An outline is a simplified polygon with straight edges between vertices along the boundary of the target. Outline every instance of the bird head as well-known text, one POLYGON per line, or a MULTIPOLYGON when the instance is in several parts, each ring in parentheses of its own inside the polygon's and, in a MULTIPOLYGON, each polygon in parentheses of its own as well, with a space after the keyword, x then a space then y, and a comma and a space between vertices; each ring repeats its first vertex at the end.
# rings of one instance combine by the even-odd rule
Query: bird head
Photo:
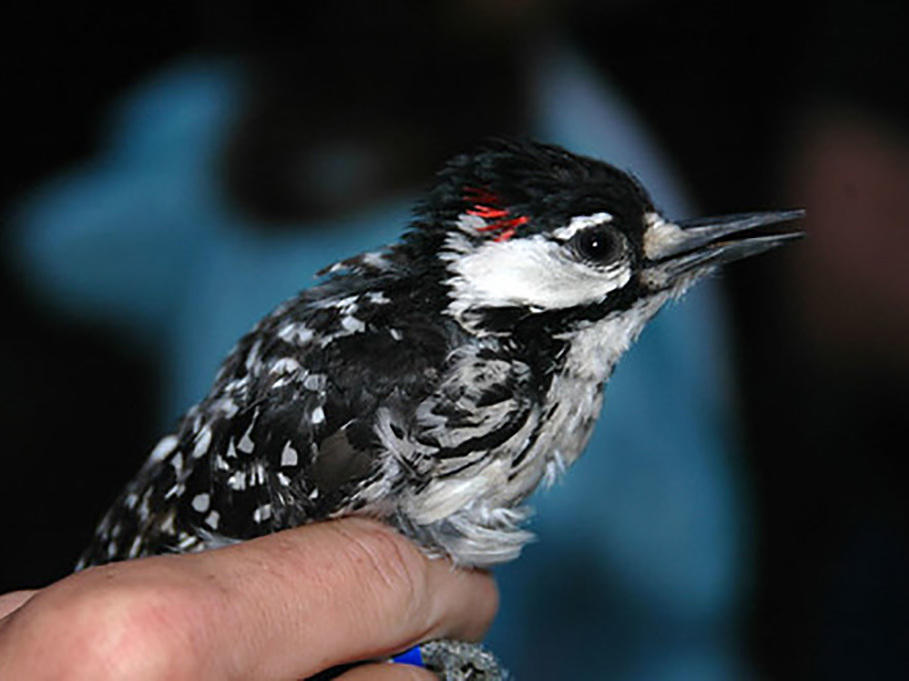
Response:
POLYGON ((557 333, 624 313, 641 315, 640 327, 663 303, 721 265, 768 250, 801 234, 791 230, 766 233, 763 228, 803 216, 800 210, 742 214, 706 219, 672 221, 657 209, 638 179, 602 161, 576 155, 556 146, 525 141, 497 140, 470 154, 456 156, 440 173, 438 182, 418 211, 415 233, 432 244, 446 270, 450 301, 447 312, 476 332, 505 333, 528 319, 547 322, 547 332, 557 333))

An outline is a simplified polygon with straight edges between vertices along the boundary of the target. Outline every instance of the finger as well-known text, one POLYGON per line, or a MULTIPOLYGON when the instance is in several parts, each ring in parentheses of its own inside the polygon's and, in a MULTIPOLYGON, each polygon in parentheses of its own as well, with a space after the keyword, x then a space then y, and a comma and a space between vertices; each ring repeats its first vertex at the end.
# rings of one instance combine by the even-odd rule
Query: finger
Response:
POLYGON ((290 530, 215 551, 191 555, 158 557, 88 569, 41 590, 0 627, 0 657, 15 661, 11 678, 26 678, 39 667, 49 679, 57 669, 73 678, 194 679, 244 678, 248 679, 303 678, 340 663, 383 657, 421 641, 436 638, 476 639, 485 631, 497 607, 497 590, 488 574, 453 569, 448 561, 428 560, 413 544, 385 526, 362 519, 346 519, 290 530))
POLYGON ((217 631, 207 640, 216 652, 232 651, 232 668, 223 670, 238 676, 258 674, 265 678, 302 678, 339 663, 382 657, 420 641, 436 638, 478 639, 485 632, 497 607, 497 594, 490 576, 476 571, 454 570, 447 561, 429 560, 410 542, 385 526, 362 519, 344 519, 293 530, 197 556, 200 566, 223 593, 217 631))
POLYGON ((0 595, 0 620, 16 610, 29 600, 36 591, 34 590, 21 590, 0 595))
POLYGON ((407 664, 378 663, 358 666, 338 677, 335 681, 438 681, 438 677, 428 670, 407 664))

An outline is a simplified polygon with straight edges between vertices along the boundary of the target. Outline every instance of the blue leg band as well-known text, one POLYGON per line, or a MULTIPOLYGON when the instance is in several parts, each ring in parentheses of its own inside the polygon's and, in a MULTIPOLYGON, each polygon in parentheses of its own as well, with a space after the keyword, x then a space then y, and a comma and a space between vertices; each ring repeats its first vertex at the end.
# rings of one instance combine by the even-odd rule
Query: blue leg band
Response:
POLYGON ((419 667, 425 667, 419 644, 399 654, 392 657, 391 661, 395 663, 406 664, 419 667))

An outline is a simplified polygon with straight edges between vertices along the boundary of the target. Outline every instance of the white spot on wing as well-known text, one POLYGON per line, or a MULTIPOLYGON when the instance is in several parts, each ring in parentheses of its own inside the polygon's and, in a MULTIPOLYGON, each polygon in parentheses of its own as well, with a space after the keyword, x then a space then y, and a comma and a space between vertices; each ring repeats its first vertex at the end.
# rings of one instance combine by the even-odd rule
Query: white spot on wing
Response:
POLYGON ((301 368, 299 363, 294 358, 288 357, 283 357, 274 362, 270 370, 270 373, 281 374, 288 373, 292 373, 299 370, 301 368))
POLYGON ((211 427, 207 425, 199 434, 196 438, 195 445, 191 456, 196 459, 200 458, 206 454, 210 445, 212 438, 212 434, 211 427))
POLYGON ((174 485, 165 493, 164 498, 166 500, 172 497, 180 497, 185 490, 185 485, 181 483, 178 483, 174 485))
POLYGON ((221 410, 225 414, 227 418, 232 418, 239 410, 239 408, 233 400, 229 398, 224 398, 217 403, 217 408, 221 410))
POLYGON ((261 523, 267 520, 271 517, 272 513, 272 509, 271 504, 263 504, 255 509, 253 513, 253 520, 257 523, 261 523))
POLYGON ((160 531, 170 534, 175 534, 175 513, 172 511, 165 516, 164 520, 160 523, 159 527, 160 531))
POLYGON ((245 366, 248 371, 250 369, 259 362, 259 353, 261 348, 262 340, 259 339, 255 341, 248 354, 245 361, 245 366))
POLYGON ((137 511, 140 521, 146 520, 150 514, 150 504, 151 496, 154 490, 154 486, 149 486, 142 495, 140 504, 139 505, 137 511))
POLYGON ((243 471, 236 471, 227 479, 227 483, 230 488, 236 491, 243 491, 246 487, 246 477, 243 471))
POLYGON ((166 458, 176 447, 179 441, 175 435, 168 435, 159 441, 152 451, 149 457, 150 461, 157 462, 166 458))
POLYGON ((193 498, 191 503, 194 510, 201 513, 208 510, 210 503, 210 497, 208 493, 200 493, 193 498))
POLYGON ((217 530, 219 522, 220 517, 218 511, 212 510, 204 520, 205 524, 212 528, 213 530, 217 530))
POLYGON ((251 437, 251 432, 255 423, 255 419, 254 417, 249 426, 243 435, 237 446, 237 449, 244 453, 249 454, 253 452, 255 445, 251 437))
POLYGON ((379 251, 365 253, 361 258, 362 264, 379 269, 387 269, 389 263, 388 262, 383 252, 379 251))
POLYGON ((250 486, 254 486, 258 484, 263 484, 265 481, 265 469, 262 462, 256 462, 249 474, 248 483, 249 481, 250 486))
POLYGON ((341 326, 347 331, 352 334, 355 333, 363 332, 366 328, 365 324, 359 319, 350 315, 348 315, 341 318, 341 326))
POLYGON ((304 324, 294 322, 284 326, 279 330, 277 335, 286 342, 301 345, 307 343, 313 338, 314 334, 313 330, 309 328, 304 324))
POLYGON ((186 551, 192 548, 199 543, 200 539, 195 536, 187 533, 181 533, 177 548, 183 551, 186 551))
POLYGON ((324 411, 321 406, 314 409, 311 414, 311 422, 315 425, 321 424, 325 420, 325 416, 324 411))
POLYGON ((298 463, 298 453, 291 445, 290 439, 286 443, 281 455, 281 459, 280 466, 296 466, 298 463))

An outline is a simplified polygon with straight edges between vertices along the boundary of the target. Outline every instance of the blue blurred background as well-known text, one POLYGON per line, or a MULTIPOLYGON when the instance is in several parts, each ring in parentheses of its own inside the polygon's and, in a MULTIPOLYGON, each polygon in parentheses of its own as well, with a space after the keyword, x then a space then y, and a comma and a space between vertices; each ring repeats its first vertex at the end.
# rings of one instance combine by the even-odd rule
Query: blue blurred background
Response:
POLYGON ((203 396, 221 357, 261 315, 311 282, 317 269, 338 258, 392 241, 406 223, 412 202, 444 159, 491 134, 520 134, 564 145, 634 171, 671 217, 805 205, 809 240, 716 276, 659 316, 619 367, 607 390, 604 416, 588 451, 562 483, 535 498, 539 539, 518 562, 497 570, 504 603, 488 640, 520 678, 692 679, 889 677, 909 669, 909 606, 905 445, 898 445, 909 369, 909 169, 902 5, 846 2, 733 6, 710 3, 479 0, 422 2, 192 3, 14 10, 19 42, 7 44, 10 163, 3 184, 4 399, 0 510, 7 539, 0 571, 0 590, 41 585, 67 574, 100 514, 182 410, 203 396))

